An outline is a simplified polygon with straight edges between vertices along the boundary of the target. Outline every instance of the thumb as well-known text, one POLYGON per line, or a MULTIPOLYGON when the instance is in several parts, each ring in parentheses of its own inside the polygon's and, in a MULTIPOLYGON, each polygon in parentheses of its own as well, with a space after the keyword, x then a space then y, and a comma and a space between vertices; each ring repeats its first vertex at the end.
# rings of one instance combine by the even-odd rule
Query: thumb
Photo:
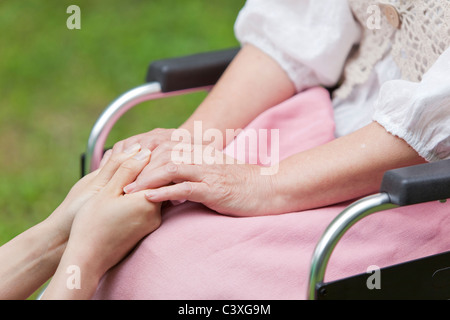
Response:
POLYGON ((104 189, 108 189, 108 192, 112 192, 116 194, 123 194, 124 190, 124 187, 128 185, 134 181, 139 174, 146 166, 150 162, 151 151, 148 149, 143 149, 132 158, 122 163, 104 189))

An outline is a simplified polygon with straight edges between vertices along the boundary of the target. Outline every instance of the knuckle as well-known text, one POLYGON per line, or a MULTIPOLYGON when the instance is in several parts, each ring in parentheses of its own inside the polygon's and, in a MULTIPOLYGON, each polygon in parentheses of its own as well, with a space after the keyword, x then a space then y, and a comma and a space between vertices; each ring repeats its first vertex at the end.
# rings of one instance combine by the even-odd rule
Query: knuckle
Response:
POLYGON ((112 152, 116 152, 122 148, 124 144, 124 141, 118 141, 120 142, 115 143, 112 150, 114 151, 112 152))
POLYGON ((160 128, 156 128, 152 130, 149 132, 152 134, 160 134, 164 132, 164 129, 160 128))
POLYGON ((178 171, 178 165, 174 164, 176 163, 170 162, 167 164, 166 164, 165 168, 168 173, 172 174, 176 174, 178 171))
POLYGON ((165 151, 169 151, 171 150, 173 146, 173 142, 172 141, 162 140, 159 145, 162 150, 165 151))
POLYGON ((166 150, 165 152, 160 155, 160 160, 163 161, 168 164, 168 163, 181 164, 185 163, 189 163, 186 158, 182 153, 181 156, 179 151, 171 150, 166 150))
POLYGON ((216 191, 222 198, 226 198, 230 196, 231 192, 232 191, 228 190, 230 189, 223 186, 218 186, 216 191))
POLYGON ((221 186, 220 182, 214 175, 210 174, 206 174, 203 179, 202 181, 210 188, 214 186, 218 187, 221 186))
POLYGON ((185 195, 189 196, 193 194, 194 190, 193 186, 191 182, 184 182, 181 187, 182 187, 182 190, 185 195))
POLYGON ((135 162, 131 160, 129 160, 124 162, 120 165, 120 168, 125 171, 134 171, 136 168, 135 162))
POLYGON ((114 154, 110 157, 109 161, 114 165, 119 166, 122 164, 123 160, 122 161, 120 153, 116 153, 118 154, 114 154))
POLYGON ((220 179, 216 177, 209 177, 209 179, 207 178, 205 179, 209 190, 211 190, 221 198, 227 198, 231 195, 232 191, 229 185, 220 179))

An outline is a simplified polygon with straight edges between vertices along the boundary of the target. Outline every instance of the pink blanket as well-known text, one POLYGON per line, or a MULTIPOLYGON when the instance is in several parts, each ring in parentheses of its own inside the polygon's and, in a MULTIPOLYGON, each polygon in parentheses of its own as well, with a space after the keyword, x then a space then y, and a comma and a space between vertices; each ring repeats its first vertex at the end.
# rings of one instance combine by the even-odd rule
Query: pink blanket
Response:
MULTIPOLYGON (((315 246, 326 227, 348 204, 341 204, 330 207, 283 215, 252 218, 234 218, 220 215, 200 205, 188 202, 177 206, 171 206, 164 211, 162 226, 142 241, 131 254, 104 276, 94 299, 186 299, 190 300, 207 299, 305 299, 311 256, 315 246)), ((332 255, 327 269, 326 281, 366 272, 368 267, 374 265, 382 267, 450 250, 450 205, 437 202, 395 209, 375 214, 359 222, 347 232, 332 255)), ((331 103, 327 92, 319 87, 300 94, 260 115, 248 128, 280 129, 280 160, 292 154, 326 143, 334 138, 334 127, 331 103)))

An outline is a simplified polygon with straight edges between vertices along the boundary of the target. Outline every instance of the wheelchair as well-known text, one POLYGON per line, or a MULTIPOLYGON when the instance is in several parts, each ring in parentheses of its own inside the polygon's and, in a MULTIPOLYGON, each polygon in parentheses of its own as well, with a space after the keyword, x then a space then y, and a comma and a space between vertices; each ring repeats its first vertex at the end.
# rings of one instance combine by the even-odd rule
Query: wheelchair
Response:
MULTIPOLYGON (((396 207, 405 206, 434 201, 444 202, 450 198, 450 159, 437 162, 393 170, 385 173, 379 193, 361 199, 348 206, 328 227, 317 244, 311 260, 308 289, 305 293, 306 298, 312 300, 364 300, 373 299, 412 300, 423 300, 450 299, 450 251, 383 268, 380 271, 383 276, 383 288, 379 290, 369 290, 367 286, 367 274, 361 274, 330 282, 324 282, 325 273, 330 256, 341 238, 353 225, 371 214, 396 207)), ((142 102, 211 89, 221 76, 240 49, 229 49, 155 61, 149 65, 146 80, 146 84, 126 92, 105 109, 93 127, 89 137, 86 152, 81 156, 82 176, 97 168, 103 155, 106 139, 112 128, 119 118, 132 108, 142 102)))

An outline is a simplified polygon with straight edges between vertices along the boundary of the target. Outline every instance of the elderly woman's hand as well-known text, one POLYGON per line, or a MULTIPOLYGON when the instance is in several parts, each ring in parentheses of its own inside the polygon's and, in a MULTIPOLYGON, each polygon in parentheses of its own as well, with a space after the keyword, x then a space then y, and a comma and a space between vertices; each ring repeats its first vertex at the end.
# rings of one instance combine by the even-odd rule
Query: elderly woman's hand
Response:
POLYGON ((189 201, 201 203, 221 214, 236 216, 254 216, 274 213, 271 205, 274 201, 273 186, 273 176, 262 174, 261 166, 240 163, 210 146, 188 145, 181 146, 175 143, 164 143, 154 150, 151 163, 144 169, 135 182, 127 186, 124 190, 128 193, 149 189, 146 193, 147 199, 153 202, 160 202, 169 200, 176 201, 189 201))

